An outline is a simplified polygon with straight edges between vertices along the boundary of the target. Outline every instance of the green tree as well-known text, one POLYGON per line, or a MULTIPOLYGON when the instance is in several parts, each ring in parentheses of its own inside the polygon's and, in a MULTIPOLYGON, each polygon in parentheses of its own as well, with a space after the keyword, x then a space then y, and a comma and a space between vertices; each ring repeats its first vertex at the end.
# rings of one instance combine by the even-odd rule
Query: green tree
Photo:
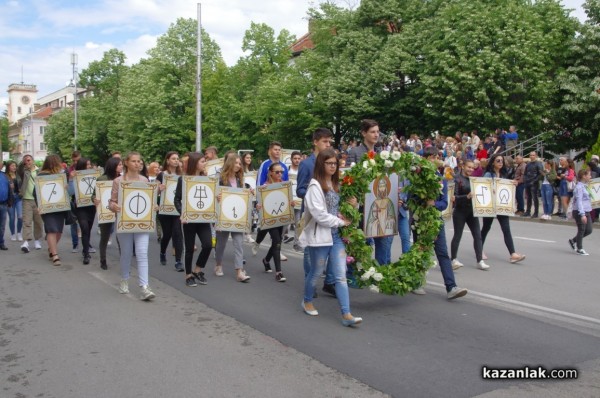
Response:
POLYGON ((66 108, 52 114, 45 133, 46 137, 45 138, 49 153, 58 154, 63 159, 69 159, 73 148, 74 140, 74 116, 72 108, 66 108))
POLYGON ((583 5, 589 18, 580 28, 580 33, 574 40, 570 49, 569 57, 566 63, 566 68, 558 77, 558 99, 556 107, 557 115, 555 129, 548 134, 548 141, 550 149, 559 152, 564 152, 569 149, 578 149, 589 148, 597 137, 600 130, 600 51, 600 0, 588 0, 583 5))
MULTIPOLYGON (((194 51, 196 47, 196 21, 191 19, 178 19, 158 41, 156 46, 148 52, 149 58, 132 67, 123 80, 120 95, 120 105, 117 130, 109 132, 110 141, 116 148, 124 151, 133 150, 140 151, 148 160, 161 159, 167 150, 178 150, 182 152, 192 150, 195 142, 195 92, 196 58, 194 51)), ((203 68, 202 79, 203 91, 216 92, 209 86, 215 82, 214 76, 224 65, 218 46, 206 33, 202 31, 202 64, 203 68)), ((203 110, 210 109, 213 98, 203 94, 203 110)), ((214 125, 203 123, 203 130, 209 138, 214 125)), ((207 115, 203 114, 204 121, 207 115)))

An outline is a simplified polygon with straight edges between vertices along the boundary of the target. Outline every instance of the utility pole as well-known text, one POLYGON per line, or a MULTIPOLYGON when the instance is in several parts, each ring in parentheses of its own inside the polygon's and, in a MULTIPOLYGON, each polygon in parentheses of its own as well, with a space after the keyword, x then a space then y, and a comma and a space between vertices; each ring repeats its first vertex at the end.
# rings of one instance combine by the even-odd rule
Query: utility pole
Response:
POLYGON ((75 52, 71 54, 71 59, 73 78, 73 82, 75 90, 74 93, 74 149, 77 150, 78 115, 77 114, 78 103, 77 74, 77 70, 78 56, 75 52))
POLYGON ((201 3, 197 3, 197 65, 196 88, 196 152, 201 153, 202 135, 202 124, 201 120, 202 114, 201 110, 202 88, 201 78, 202 76, 201 56, 202 52, 202 42, 201 11, 201 3))

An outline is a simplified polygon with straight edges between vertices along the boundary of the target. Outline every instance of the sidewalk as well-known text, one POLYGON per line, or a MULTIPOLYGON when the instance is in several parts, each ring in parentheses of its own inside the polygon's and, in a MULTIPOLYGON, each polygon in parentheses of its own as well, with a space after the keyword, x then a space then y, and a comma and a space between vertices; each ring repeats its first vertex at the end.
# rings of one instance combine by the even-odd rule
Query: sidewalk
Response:
POLYGON ((47 247, 24 254, 20 253, 18 242, 7 241, 8 251, 0 251, 0 397, 112 397, 296 397, 300 396, 347 397, 379 397, 384 395, 253 329, 213 310, 171 287, 151 278, 151 286, 158 297, 152 302, 142 302, 137 297, 136 277, 131 278, 129 295, 120 295, 117 290, 119 282, 118 266, 102 272, 98 266, 82 266, 79 254, 70 254, 67 235, 63 235, 61 246, 62 267, 54 267, 47 259, 47 247))

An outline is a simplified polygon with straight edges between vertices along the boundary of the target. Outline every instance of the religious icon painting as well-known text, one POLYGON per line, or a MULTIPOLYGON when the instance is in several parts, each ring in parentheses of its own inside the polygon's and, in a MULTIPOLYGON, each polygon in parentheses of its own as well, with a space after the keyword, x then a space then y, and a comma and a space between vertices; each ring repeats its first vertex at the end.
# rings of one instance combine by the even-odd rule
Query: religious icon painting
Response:
POLYGON ((397 174, 383 175, 375 179, 370 185, 370 191, 365 196, 365 200, 364 215, 365 219, 364 228, 365 237, 380 237, 396 235, 398 231, 398 227, 397 223, 398 217, 398 178, 397 174))
POLYGON ((38 206, 40 210, 40 214, 44 214, 69 210, 71 209, 70 201, 66 190, 67 184, 66 175, 62 173, 60 174, 44 175, 38 176, 35 180, 35 188, 38 206))
POLYGON ((294 222, 294 209, 292 205, 292 183, 288 181, 286 182, 270 184, 258 187, 257 192, 257 201, 261 206, 259 210, 259 228, 264 229, 268 229, 291 224, 294 222))
POLYGON ((175 175, 171 175, 163 174, 163 184, 165 185, 165 189, 161 192, 160 197, 159 214, 164 215, 179 215, 175 207, 174 202, 175 191, 176 189, 179 176, 175 175))
POLYGON ((156 202, 158 187, 156 183, 133 181, 121 181, 119 185, 118 198, 118 203, 120 210, 117 214, 117 232, 125 233, 149 232, 154 230, 156 226, 156 213, 153 208, 156 202))
POLYGON ((216 212, 216 180, 210 177, 196 176, 182 176, 182 211, 181 220, 188 223, 213 223, 217 221, 216 212))
POLYGON ((292 184, 292 199, 294 202, 294 209, 299 210, 301 209, 302 201, 302 199, 298 197, 296 193, 297 189, 297 174, 289 174, 289 180, 292 184))
POLYGON ((252 214, 251 207, 252 197, 250 189, 240 188, 236 188, 219 186, 217 189, 217 196, 221 194, 221 200, 217 202, 217 221, 214 228, 218 231, 225 231, 247 233, 251 232, 252 220, 252 214))
POLYGON ((495 178, 493 187, 494 191, 496 215, 514 216, 516 207, 516 186, 512 180, 507 179, 495 178))
POLYGON ((97 178, 101 175, 99 170, 93 169, 84 170, 76 171, 73 179, 74 185, 75 199, 77 207, 84 207, 93 206, 92 196, 95 188, 97 178))
POLYGON ((223 168, 224 162, 224 158, 221 158, 212 160, 206 162, 205 169, 206 167, 207 174, 209 177, 213 177, 220 173, 222 168, 223 168))
POLYGON ((600 178, 594 178, 596 179, 591 179, 587 185, 587 188, 590 195, 591 205, 592 209, 600 208, 600 178))
POLYGON ((96 198, 101 201, 97 208, 97 214, 98 224, 111 223, 115 222, 116 216, 114 212, 109 209, 109 205, 112 191, 113 181, 96 181, 96 185, 95 189, 96 193, 96 198))
POLYGON ((447 187, 448 203, 447 207, 442 212, 442 218, 446 220, 447 220, 451 219, 453 210, 453 203, 451 199, 452 198, 454 197, 455 187, 455 186, 454 182, 449 182, 447 187))

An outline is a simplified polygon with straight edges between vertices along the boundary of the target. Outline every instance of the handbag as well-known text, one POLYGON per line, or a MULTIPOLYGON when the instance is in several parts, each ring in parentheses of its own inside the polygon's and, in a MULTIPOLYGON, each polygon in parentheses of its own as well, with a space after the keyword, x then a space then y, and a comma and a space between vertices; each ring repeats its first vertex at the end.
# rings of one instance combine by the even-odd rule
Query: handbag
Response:
POLYGON ((575 188, 576 184, 576 180, 574 179, 571 181, 567 181, 567 188, 568 192, 573 192, 575 188))

